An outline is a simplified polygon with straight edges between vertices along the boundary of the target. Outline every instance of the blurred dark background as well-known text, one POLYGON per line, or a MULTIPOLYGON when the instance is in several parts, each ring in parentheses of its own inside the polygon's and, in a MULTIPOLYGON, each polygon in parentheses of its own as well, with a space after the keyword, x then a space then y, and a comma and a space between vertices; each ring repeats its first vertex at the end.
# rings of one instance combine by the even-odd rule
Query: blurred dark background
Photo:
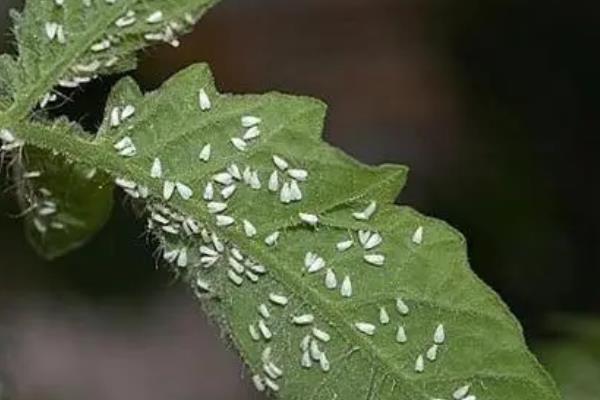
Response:
MULTIPOLYGON (((206 16, 178 50, 160 46, 142 55, 141 68, 134 75, 146 89, 154 88, 179 69, 194 62, 210 62, 222 91, 241 92, 281 91, 316 96, 330 105, 326 139, 366 163, 396 162, 411 166, 410 183, 398 201, 450 222, 468 237, 473 268, 487 283, 499 292, 523 324, 529 343, 558 339, 556 330, 548 328, 548 317, 557 313, 600 315, 600 238, 598 145, 600 93, 600 6, 592 1, 463 0, 459 1, 339 0, 226 0, 206 16)), ((143 230, 124 207, 118 207, 110 223, 88 247, 50 264, 37 259, 25 241, 12 199, 7 194, 0 198, 0 379, 14 400, 47 399, 256 399, 234 354, 218 339, 218 333, 204 318, 199 308, 167 272, 155 269, 151 250, 142 235, 143 230)), ((74 94, 78 106, 68 105, 62 110, 92 129, 97 122, 108 90, 118 77, 107 77, 74 94)), ((11 49, 7 8, 20 6, 18 1, 0 0, 0 48, 11 49)))

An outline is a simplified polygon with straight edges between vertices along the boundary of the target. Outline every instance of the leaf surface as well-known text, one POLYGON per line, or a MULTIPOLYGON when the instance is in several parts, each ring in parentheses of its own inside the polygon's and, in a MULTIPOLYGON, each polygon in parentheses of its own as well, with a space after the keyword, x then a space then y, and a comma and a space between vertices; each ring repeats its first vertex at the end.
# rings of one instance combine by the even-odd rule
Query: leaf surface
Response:
POLYGON ((95 141, 89 142, 60 131, 43 132, 12 126, 19 137, 41 148, 54 149, 70 160, 105 171, 137 198, 145 199, 149 227, 159 239, 163 256, 192 287, 212 316, 223 326, 250 367, 258 388, 278 394, 282 399, 402 399, 411 400, 452 399, 457 390, 468 385, 464 400, 514 398, 521 400, 559 399, 555 385, 525 346, 520 327, 501 300, 474 275, 469 266, 463 237, 444 223, 392 204, 406 179, 407 169, 397 166, 367 167, 321 141, 325 106, 317 100, 274 93, 258 96, 220 95, 206 65, 196 65, 176 75, 155 92, 142 95, 131 80, 123 80, 112 94, 106 117, 95 141), (295 179, 302 200, 286 203, 283 188, 295 179), (111 113, 133 105, 136 113, 117 125, 112 122, 111 113), (213 187, 212 201, 203 199, 208 183, 213 187), (268 180, 274 172, 279 179, 276 192, 268 180), (210 157, 201 157, 207 143, 211 145, 210 157), (343 252, 338 248, 345 240, 353 244, 343 252), (377 204, 370 217, 364 215, 372 204, 377 204), (259 118, 251 128, 248 123, 248 117, 259 118))

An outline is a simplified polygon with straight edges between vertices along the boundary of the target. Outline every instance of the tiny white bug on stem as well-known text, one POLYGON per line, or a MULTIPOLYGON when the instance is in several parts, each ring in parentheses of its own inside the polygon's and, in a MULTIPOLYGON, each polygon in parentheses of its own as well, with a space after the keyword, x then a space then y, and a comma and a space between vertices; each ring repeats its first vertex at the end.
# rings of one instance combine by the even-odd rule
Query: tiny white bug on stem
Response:
POLYGON ((252 376, 252 379, 253 383, 257 391, 262 393, 263 392, 267 389, 266 388, 264 381, 260 375, 256 374, 252 376))
POLYGON ((180 182, 176 182, 176 187, 177 191, 181 198, 185 200, 189 200, 193 195, 193 190, 188 186, 180 182))
POLYGON ((262 186, 262 185, 259 178, 258 173, 257 171, 253 171, 250 177, 249 184, 252 189, 256 190, 260 190, 262 186))
POLYGON ((243 138, 243 140, 251 140, 255 139, 259 137, 261 133, 260 129, 257 127, 255 126, 250 128, 244 133, 243 138))
POLYGON ((273 303, 280 306, 285 306, 287 305, 289 301, 287 297, 282 295, 271 293, 269 296, 269 300, 273 303))
POLYGON ((243 282, 243 278, 239 276, 236 272, 230 269, 229 268, 227 274, 230 281, 232 281, 235 285, 240 286, 241 286, 243 282))
POLYGON ((280 232, 276 231, 277 232, 274 232, 265 238, 265 244, 269 246, 275 246, 277 243, 280 236, 280 232))
POLYGON ((337 279, 335 274, 333 270, 332 269, 328 269, 325 276, 325 284, 326 288, 331 290, 336 288, 337 286, 337 279))
POLYGON ((232 184, 227 186, 221 190, 221 196, 224 198, 222 199, 228 200, 235 192, 237 188, 238 187, 234 184, 232 184))
POLYGON ((224 185, 229 185, 233 184, 234 181, 232 175, 227 172, 223 172, 216 174, 213 176, 213 180, 218 183, 224 185))
POLYGON ((308 351, 304 351, 302 355, 301 362, 301 366, 306 369, 310 369, 312 366, 312 360, 309 352, 308 351))
POLYGON ((127 179, 121 178, 116 178, 115 180, 115 184, 120 187, 124 189, 135 189, 137 186, 137 184, 133 181, 127 179))
POLYGON ((212 105, 209 97, 207 93, 203 87, 199 92, 198 98, 200 109, 203 111, 207 111, 211 109, 212 105))
POLYGON ((412 239, 413 243, 418 244, 422 244, 423 239, 424 229, 422 226, 419 226, 414 233, 412 237, 412 239))
POLYGON ((241 180, 242 178, 239 168, 236 163, 233 163, 227 167, 227 171, 233 178, 237 180, 241 180))
POLYGON ((257 231, 254 225, 249 221, 245 219, 243 221, 243 225, 244 231, 247 237, 251 237, 249 238, 256 236, 257 232, 257 231))
POLYGON ((273 155, 272 158, 275 165, 282 171, 283 171, 287 170, 289 166, 288 162, 281 157, 276 155, 273 155))
POLYGON ((266 319, 268 319, 272 316, 271 315, 266 304, 265 305, 264 303, 259 306, 258 311, 261 316, 266 319))
POLYGON ((277 192, 279 189, 279 180, 278 173, 275 169, 270 176, 268 183, 268 187, 269 191, 273 192, 277 192))
POLYGON ((303 196, 298 184, 295 180, 292 180, 290 184, 290 200, 293 201, 298 201, 302 200, 303 196))
POLYGON ((418 373, 423 373, 425 368, 424 358, 422 354, 418 356, 415 362, 415 371, 418 373))
POLYGON ((385 307, 380 307, 380 312, 379 319, 381 324, 386 325, 390 322, 390 318, 388 313, 385 307))
POLYGON ((126 136, 121 139, 113 146, 116 150, 120 151, 126 148, 133 146, 133 142, 131 138, 128 136, 126 136))
POLYGON ((317 215, 306 213, 299 213, 298 215, 303 222, 309 225, 314 227, 315 226, 319 223, 319 219, 317 215))
POLYGON ((383 266, 385 263, 385 256, 380 254, 365 254, 364 256, 364 260, 368 263, 375 266, 383 266))
POLYGON ((289 169, 287 172, 289 176, 298 181, 305 181, 308 177, 308 173, 306 170, 300 169, 289 169))
POLYGON ((314 327, 312 330, 313 336, 319 340, 325 343, 329 342, 331 340, 331 336, 326 332, 318 328, 314 327))
POLYGON ((247 150, 247 144, 243 139, 236 137, 234 137, 230 139, 230 140, 232 144, 237 150, 242 151, 242 152, 247 150))
POLYGON ((330 363, 325 353, 323 351, 319 360, 319 361, 321 369, 324 372, 329 372, 330 370, 330 363))
POLYGON ((434 343, 438 344, 439 345, 444 344, 444 343, 446 339, 445 329, 443 324, 439 324, 436 329, 434 333, 434 343))
POLYGON ((373 233, 369 238, 363 246, 365 250, 370 250, 378 246, 382 243, 383 239, 381 235, 378 233, 373 233))
POLYGON ((466 385, 457 389, 453 394, 453 398, 456 400, 461 400, 465 398, 469 392, 470 388, 470 385, 466 385))
POLYGON ((203 195, 204 200, 209 201, 213 200, 214 196, 214 188, 212 183, 210 182, 209 181, 205 187, 203 195))
POLYGON ((262 120, 260 118, 253 116, 243 116, 241 119, 241 123, 242 127, 246 128, 250 128, 255 126, 261 124, 262 120))
POLYGON ((128 119, 134 115, 136 111, 136 108, 132 105, 126 105, 121 112, 121 117, 120 115, 121 121, 124 121, 128 119))
POLYGON ((211 144, 205 144, 201 150, 199 154, 199 159, 202 161, 207 162, 210 160, 211 154, 211 144))
POLYGON ((175 183, 171 181, 165 181, 163 185, 163 197, 166 201, 170 200, 174 193, 175 189, 175 183))
POLYGON ((370 219, 375 212, 377 208, 377 202, 373 201, 362 211, 353 213, 353 217, 358 220, 362 220, 365 221, 370 219))
POLYGON ((155 158, 152 165, 150 173, 151 178, 158 179, 162 178, 163 172, 161 160, 159 158, 155 158))
POLYGON ((224 227, 230 226, 235 223, 235 219, 233 217, 224 215, 217 215, 216 218, 216 222, 217 226, 224 227))
POLYGON ((308 325, 313 323, 314 321, 314 315, 312 314, 306 314, 302 315, 294 316, 292 318, 292 322, 297 325, 308 325))
POLYGON ((217 202, 210 202, 207 204, 207 208, 210 214, 217 214, 222 212, 226 210, 228 206, 227 203, 217 202))
POLYGON ((273 336, 272 332, 271 331, 264 320, 262 319, 260 319, 258 325, 260 331, 265 340, 270 340, 273 336))
POLYGON ((343 241, 336 244, 336 247, 338 251, 342 252, 347 250, 353 246, 353 240, 345 240, 347 241, 343 241))
POLYGON ((316 256, 312 261, 308 267, 308 273, 315 273, 321 270, 326 266, 326 262, 323 258, 316 256))
POLYGON ((400 325, 397 330, 396 336, 396 340, 397 342, 402 344, 406 343, 408 339, 407 336, 406 331, 404 327, 400 325))
POLYGON ((346 276, 343 281, 341 286, 340 293, 342 297, 348 298, 352 297, 352 296, 353 291, 351 281, 349 276, 346 276))
POLYGON ((404 316, 408 315, 410 311, 409 307, 408 306, 403 300, 402 298, 398 297, 396 300, 396 308, 399 313, 404 316))
POLYGON ((426 353, 426 356, 429 361, 433 362, 437 360, 438 349, 438 345, 436 344, 435 344, 431 346, 426 353))
POLYGON ((280 194, 280 201, 284 204, 289 204, 292 200, 292 196, 290 186, 288 182, 284 182, 280 194))
POLYGON ((151 24, 155 24, 161 22, 163 19, 163 15, 162 11, 158 10, 160 11, 156 11, 149 15, 146 19, 147 22, 151 24))

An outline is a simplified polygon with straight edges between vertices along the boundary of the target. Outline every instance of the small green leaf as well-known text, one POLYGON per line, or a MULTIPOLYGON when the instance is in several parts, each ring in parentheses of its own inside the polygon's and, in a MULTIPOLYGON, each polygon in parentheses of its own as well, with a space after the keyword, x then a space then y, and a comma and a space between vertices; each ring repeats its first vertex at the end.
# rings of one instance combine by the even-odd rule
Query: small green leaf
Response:
POLYGON ((468 263, 464 238, 442 222, 421 215, 411 209, 392 205, 406 178, 407 168, 397 166, 365 167, 321 141, 325 106, 316 100, 273 93, 260 96, 221 95, 215 88, 209 69, 203 65, 188 68, 165 83, 161 89, 141 97, 128 80, 117 87, 96 141, 90 143, 61 132, 51 135, 14 126, 17 136, 36 146, 56 150, 74 162, 98 167, 113 176, 133 197, 147 199, 148 227, 157 235, 164 258, 190 284, 212 316, 223 326, 251 369, 258 388, 288 399, 372 398, 418 400, 451 399, 457 390, 468 386, 469 400, 511 398, 522 400, 554 400, 560 398, 552 381, 527 349, 519 325, 499 298, 472 273, 468 263), (135 110, 127 119, 112 118, 127 108, 135 110), (297 185, 291 202, 288 189, 297 185), (278 185, 268 181, 275 173, 278 185), (212 196, 205 190, 212 185, 212 196))
POLYGON ((26 161, 19 164, 27 167, 15 167, 13 171, 22 208, 26 212, 25 225, 27 236, 36 251, 45 258, 52 259, 59 257, 81 246, 91 239, 104 225, 111 214, 113 203, 113 182, 103 171, 70 162, 59 156, 52 156, 45 150, 27 146, 22 154, 26 161))

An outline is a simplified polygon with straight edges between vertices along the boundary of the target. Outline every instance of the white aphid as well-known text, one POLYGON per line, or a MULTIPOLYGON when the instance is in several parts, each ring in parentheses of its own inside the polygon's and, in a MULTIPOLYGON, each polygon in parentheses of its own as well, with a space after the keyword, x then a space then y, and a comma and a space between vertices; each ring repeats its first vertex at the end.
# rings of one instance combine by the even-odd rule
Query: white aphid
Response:
POLYGON ((242 274, 245 272, 245 267, 236 260, 236 259, 232 257, 228 257, 228 264, 236 273, 241 275, 242 274))
POLYGON ((217 202, 210 202, 207 204, 207 208, 210 214, 217 214, 222 212, 226 210, 228 206, 227 203, 217 202))
POLYGON ((424 228, 421 226, 419 226, 414 233, 412 237, 412 239, 413 243, 417 244, 421 244, 423 240, 423 238, 424 228))
POLYGON ((131 138, 129 136, 125 136, 116 143, 115 143, 113 147, 117 150, 120 151, 132 146, 133 146, 133 142, 131 138))
POLYGON ((261 354, 261 359, 264 364, 265 362, 265 364, 270 362, 272 353, 272 349, 270 346, 266 346, 268 347, 265 347, 261 354))
POLYGON ((189 200, 193 195, 193 190, 188 186, 180 182, 176 182, 176 187, 177 191, 181 198, 185 200, 189 200))
POLYGON ((279 385, 269 378, 265 378, 265 383, 268 388, 274 392, 278 392, 280 389, 279 385))
POLYGON ((280 234, 281 233, 277 231, 275 232, 274 232, 265 238, 265 244, 269 246, 273 246, 277 244, 280 234))
POLYGON ((326 266, 326 261, 322 258, 317 256, 314 259, 308 267, 307 271, 312 274, 317 272, 321 270, 326 266))
POLYGON ((219 252, 218 252, 210 247, 206 246, 200 246, 200 253, 205 255, 212 256, 219 256, 219 252))
POLYGON ((245 184, 249 185, 252 178, 252 172, 249 166, 246 166, 242 174, 242 177, 245 184))
POLYGON ((431 346, 426 353, 426 356, 428 360, 432 362, 436 361, 438 352, 438 346, 439 345, 435 344, 431 346))
POLYGON ((136 108, 132 105, 126 105, 121 112, 121 117, 120 115, 121 121, 124 121, 128 119, 134 115, 136 111, 136 108))
POLYGON ((162 178, 163 173, 162 164, 160 159, 159 158, 155 158, 152 165, 150 173, 151 178, 158 179, 162 178))
POLYGON ((301 363, 300 363, 303 368, 310 369, 312 366, 312 360, 309 352, 307 351, 303 351, 302 357, 301 359, 301 363))
POLYGON ((225 247, 221 241, 215 233, 212 233, 211 236, 211 240, 213 244, 213 245, 218 252, 221 253, 224 251, 225 247))
POLYGON ((252 381, 255 387, 258 392, 263 392, 267 389, 266 388, 264 381, 260 375, 256 374, 252 376, 252 381))
POLYGON ((247 237, 251 237, 249 238, 256 236, 257 232, 257 231, 254 225, 249 221, 244 219, 243 221, 243 225, 244 231, 247 237))
POLYGON ((263 366, 263 369, 267 375, 271 377, 273 379, 278 379, 283 375, 283 371, 275 364, 272 361, 267 363, 263 366))
POLYGON ((396 339, 397 342, 402 344, 406 343, 408 339, 407 336, 405 328, 401 325, 397 328, 396 339))
POLYGON ((268 319, 272 316, 271 315, 268 308, 266 304, 262 303, 258 308, 258 311, 261 316, 266 319, 268 319))
POLYGON ((292 322, 297 325, 308 325, 313 323, 314 321, 314 315, 312 314, 302 314, 304 315, 293 316, 292 318, 292 322))
POLYGON ((260 129, 257 127, 255 126, 248 129, 247 130, 244 134, 243 136, 243 140, 252 140, 259 137, 261 133, 260 129))
POLYGON ((196 234, 200 233, 200 227, 197 221, 193 220, 194 219, 187 217, 189 218, 186 218, 183 224, 184 229, 187 229, 191 232, 190 237, 192 234, 196 234))
POLYGON ((221 190, 221 196, 226 200, 230 198, 235 192, 237 188, 238 187, 234 184, 232 184, 227 186, 221 190))
POLYGON ((354 324, 357 330, 364 334, 371 336, 375 334, 376 328, 374 324, 363 322, 357 322, 354 324))
POLYGON ((260 274, 262 274, 261 275, 266 273, 267 272, 265 267, 263 265, 257 264, 253 264, 248 267, 255 273, 260 274))
POLYGON ((250 128, 255 126, 261 124, 262 120, 260 118, 253 116, 243 116, 241 119, 241 123, 242 127, 246 128, 250 128))
POLYGON ((205 144, 201 150, 199 154, 199 159, 202 161, 207 162, 210 160, 211 154, 211 144, 205 144))
POLYGON ((457 389, 453 394, 453 398, 456 400, 461 400, 465 398, 468 394, 470 389, 470 385, 466 385, 457 389))
POLYGON ((225 227, 230 226, 235 223, 235 219, 233 217, 224 215, 217 215, 216 218, 216 222, 217 226, 221 227, 225 227))
POLYGON ((166 200, 170 200, 174 193, 175 189, 175 183, 171 181, 165 181, 163 185, 163 198, 166 200))
POLYGON ((381 235, 378 233, 373 233, 369 238, 363 246, 365 250, 370 250, 378 246, 382 243, 383 239, 381 235))
POLYGON ((206 111, 210 110, 212 106, 211 101, 207 93, 203 87, 199 92, 198 99, 200 108, 202 111, 206 111))
POLYGON ((319 219, 317 215, 306 213, 300 213, 298 214, 301 220, 305 223, 312 226, 316 226, 319 222, 319 219))
POLYGON ((209 282, 202 280, 204 279, 198 278, 196 280, 196 284, 197 288, 205 292, 209 292, 211 291, 211 287, 209 283, 209 282))
POLYGON ((258 325, 260 331, 265 340, 270 340, 272 337, 273 336, 271 331, 264 320, 262 319, 260 319, 258 325))
POLYGON ((326 332, 318 328, 314 327, 312 330, 314 337, 321 341, 325 343, 329 342, 331 340, 331 336, 326 332))
POLYGON ((175 261, 178 257, 179 253, 179 249, 172 249, 174 250, 166 251, 163 254, 163 259, 168 262, 171 263, 175 261))
POLYGON ((45 32, 48 38, 48 39, 53 40, 56 36, 58 25, 57 23, 51 22, 46 22, 45 25, 45 32))
POLYGON ((439 345, 444 344, 444 343, 446 339, 445 329, 443 324, 439 324, 436 329, 434 333, 434 343, 439 345))
POLYGON ((277 192, 279 189, 279 180, 278 173, 275 169, 270 176, 268 183, 268 187, 269 191, 273 192, 277 192))
POLYGON ((352 296, 353 291, 351 281, 349 276, 346 276, 343 281, 341 286, 340 293, 342 297, 349 298, 352 296))
POLYGON ((283 171, 287 170, 289 166, 288 162, 279 156, 275 155, 274 154, 272 158, 274 163, 277 167, 278 168, 283 171))
POLYGON ((309 349, 310 344, 312 340, 311 336, 309 335, 305 335, 301 341, 300 344, 300 350, 304 352, 308 351, 309 349))
POLYGON ((477 397, 474 395, 470 395, 466 397, 462 400, 477 400, 477 397))
POLYGON ((256 283, 259 281, 259 277, 251 271, 250 270, 246 270, 245 273, 246 276, 251 282, 256 283))
POLYGON ((230 249, 230 252, 235 259, 241 262, 242 261, 244 260, 244 257, 240 251, 240 250, 234 247, 230 249))
POLYGON ((162 11, 158 10, 160 11, 156 11, 151 14, 146 18, 146 22, 153 24, 161 22, 163 19, 163 15, 162 11))
POLYGON ((212 183, 210 182, 208 182, 204 189, 203 198, 204 200, 209 201, 213 200, 214 196, 214 187, 212 183))
POLYGON ((415 362, 415 370, 417 373, 421 373, 424 372, 425 367, 424 358, 422 354, 418 356, 415 362))
POLYGON ((269 295, 269 300, 273 303, 280 306, 285 306, 287 305, 289 301, 287 297, 282 295, 272 293, 270 294, 269 295))
POLYGON ((257 171, 253 171, 250 177, 249 182, 250 187, 255 190, 260 190, 262 186, 262 185, 259 178, 258 173, 257 171))
POLYGON ((227 172, 223 172, 216 174, 213 176, 213 180, 218 183, 227 186, 227 185, 231 185, 234 181, 232 175, 227 172))
POLYGON ((404 316, 408 315, 410 311, 409 307, 408 306, 403 300, 402 298, 398 297, 396 300, 396 308, 399 313, 404 316))
POLYGON ((317 341, 311 339, 309 345, 309 353, 312 359, 316 361, 320 360, 321 353, 322 353, 320 349, 317 341))
POLYGON ((234 271, 230 269, 228 269, 227 273, 228 277, 235 285, 240 286, 241 286, 243 282, 243 278, 240 276, 234 271))
POLYGON ((310 251, 306 253, 304 259, 304 264, 306 268, 310 267, 311 264, 317 259, 318 255, 310 251))
POLYGON ((325 287, 328 289, 332 290, 336 288, 337 286, 337 279, 335 274, 333 270, 332 269, 328 269, 325 276, 325 287))
POLYGON ((169 224, 170 220, 159 213, 154 212, 150 215, 152 219, 160 224, 164 225, 169 224))
POLYGON ((300 169, 289 169, 287 172, 289 176, 298 181, 305 181, 308 177, 308 173, 306 170, 300 169))
MULTIPOLYGON (((56 37, 57 41, 61 44, 65 44, 66 42, 66 37, 63 25, 58 25, 56 33, 56 37)), ((82 80, 81 78, 79 79, 83 84, 84 82, 82 81, 88 82, 92 79, 87 77, 82 80)))
POLYGON ((292 180, 290 184, 290 197, 291 201, 298 201, 302 200, 303 196, 297 181, 293 180, 292 180))
POLYGON ((94 44, 90 47, 91 51, 96 52, 100 52, 106 50, 111 47, 111 42, 108 40, 105 39, 101 41, 94 44))
POLYGON ((280 201, 285 204, 289 204, 292 200, 292 196, 290 186, 288 182, 284 182, 280 194, 280 201))
POLYGON ((230 140, 232 144, 237 150, 241 151, 245 151, 247 148, 247 144, 243 139, 236 137, 234 137, 230 139, 230 140))
POLYGON ((364 256, 364 260, 368 263, 377 266, 383 266, 385 262, 385 256, 380 254, 365 254, 364 256))
POLYGON ((136 155, 137 154, 137 150, 135 146, 133 145, 131 146, 126 148, 120 151, 119 150, 119 155, 126 157, 132 157, 136 155))
POLYGON ((323 351, 319 360, 320 366, 322 371, 327 372, 329 372, 330 368, 330 363, 325 353, 323 351))
POLYGON ((381 324, 386 325, 390 322, 390 318, 388 313, 385 307, 380 307, 379 319, 381 324))
POLYGON ((336 247, 338 251, 342 252, 347 250, 353 246, 353 240, 345 240, 347 241, 343 241, 336 244, 336 247))

